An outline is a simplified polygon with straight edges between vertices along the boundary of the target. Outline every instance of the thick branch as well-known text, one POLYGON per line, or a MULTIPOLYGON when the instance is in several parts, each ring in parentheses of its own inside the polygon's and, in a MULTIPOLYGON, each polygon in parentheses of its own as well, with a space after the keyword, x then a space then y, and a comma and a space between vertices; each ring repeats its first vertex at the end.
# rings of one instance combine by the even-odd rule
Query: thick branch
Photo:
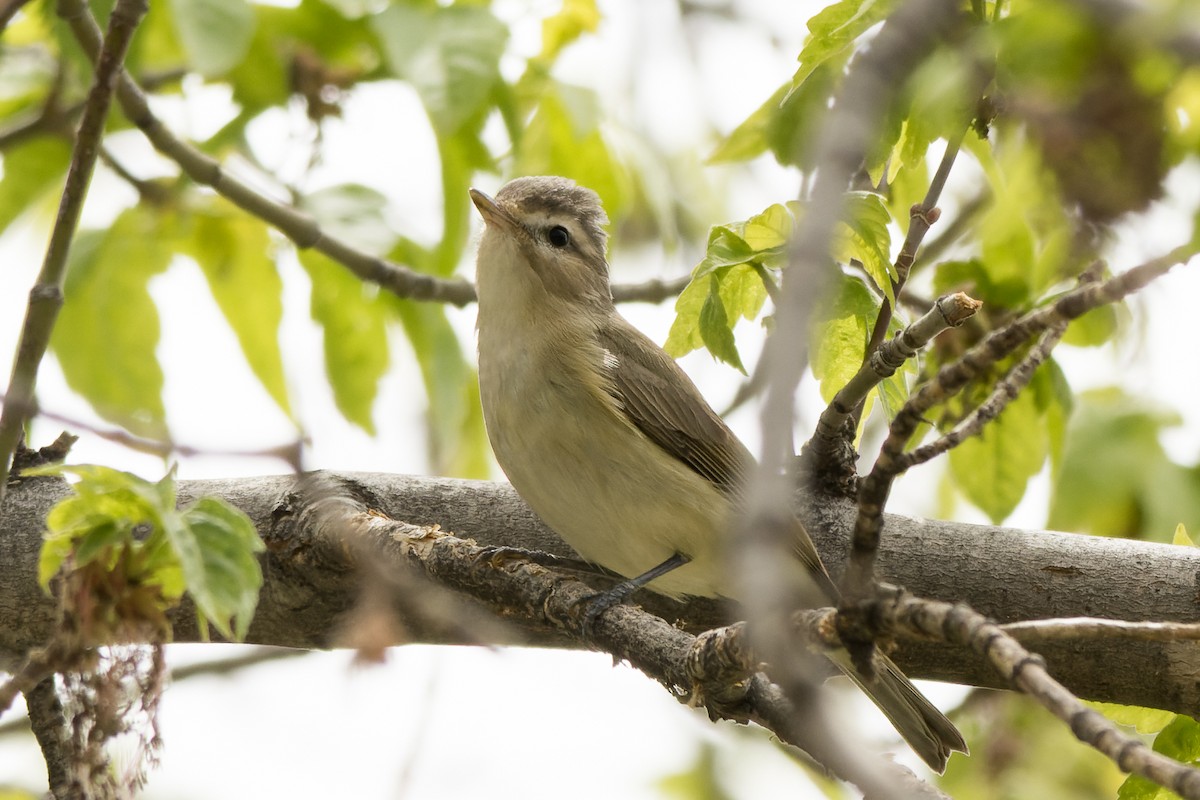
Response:
POLYGON ((674 696, 690 705, 704 705, 711 719, 760 722, 786 743, 800 748, 836 775, 857 785, 868 797, 908 799, 919 795, 896 791, 890 765, 857 755, 856 749, 839 741, 837 721, 830 715, 801 714, 804 724, 797 724, 796 711, 783 698, 769 692, 737 691, 747 676, 738 670, 739 653, 713 646, 713 636, 700 639, 634 606, 617 606, 589 624, 583 611, 595 589, 559 567, 547 567, 508 548, 487 547, 448 534, 433 526, 418 526, 385 518, 360 499, 352 486, 328 476, 312 475, 303 479, 290 512, 318 542, 339 553, 349 545, 352 560, 365 559, 393 574, 415 568, 441 583, 486 603, 503 618, 520 617, 544 628, 563 630, 573 638, 625 660, 665 686, 674 696))
MULTIPOLYGON (((879 577, 922 596, 965 602, 998 622, 1083 616, 1140 621, 1200 621, 1195 588, 1200 581, 1200 550, 1133 541, 922 520, 886 514, 888 531, 877 562, 879 577)), ((182 503, 206 494, 218 495, 247 512, 270 547, 264 558, 265 585, 249 639, 256 643, 303 648, 335 647, 344 617, 360 595, 361 577, 341 559, 316 546, 288 512, 296 478, 282 476, 232 480, 183 482, 179 490, 182 503)), ((570 557, 571 551, 533 516, 507 484, 357 473, 339 477, 388 516, 418 525, 434 524, 484 545, 516 547, 570 557)), ((1200 655, 1193 643, 1076 638, 1038 644, 1055 677, 1084 698, 1196 713, 1200 710, 1200 655)), ((46 513, 68 491, 61 481, 38 477, 15 483, 0 513, 0 668, 15 669, 28 651, 48 640, 54 623, 54 605, 36 584, 36 563, 46 513)), ((893 658, 911 676, 1002 688, 1003 684, 970 653, 934 642, 903 641, 893 658)), ((835 579, 841 573, 856 513, 852 503, 830 498, 810 507, 803 517, 835 579)), ((710 600, 681 604, 643 592, 636 600, 657 615, 694 633, 726 624, 742 616, 710 600)), ((494 643, 577 647, 562 634, 513 616, 494 643)), ((419 620, 404 620, 408 641, 463 643, 461 628, 447 633, 419 620)), ((175 641, 200 641, 191 610, 176 615, 175 641)), ((464 601, 465 612, 483 621, 496 617, 477 601, 464 601)))

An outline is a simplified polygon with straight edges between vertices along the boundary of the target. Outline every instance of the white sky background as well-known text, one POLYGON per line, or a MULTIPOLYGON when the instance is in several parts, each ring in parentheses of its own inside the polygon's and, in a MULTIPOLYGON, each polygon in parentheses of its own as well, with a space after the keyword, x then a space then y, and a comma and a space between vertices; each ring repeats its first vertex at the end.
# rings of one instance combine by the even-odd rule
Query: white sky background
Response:
MULTIPOLYGON (((168 690, 161 715, 166 749, 144 795, 149 798, 390 798, 526 797, 657 798, 656 779, 691 766, 701 742, 716 742, 732 796, 819 796, 769 743, 729 724, 714 726, 631 668, 613 667, 607 655, 407 646, 393 650, 386 667, 353 668, 348 652, 319 653, 222 677, 193 678, 168 690)), ((695 26, 690 44, 682 38, 675 1, 653 0, 642 3, 603 2, 603 29, 565 52, 558 77, 600 88, 610 113, 676 149, 694 148, 699 160, 711 150, 706 124, 727 133, 791 74, 805 31, 803 21, 820 3, 748 2, 760 24, 707 23, 695 26)), ((151 285, 160 309, 168 420, 177 441, 218 450, 254 450, 290 440, 296 433, 253 379, 197 268, 180 262, 151 285)), ((296 411, 313 443, 306 460, 310 468, 425 473, 423 398, 416 364, 401 336, 394 340, 393 363, 375 408, 379 434, 374 440, 344 422, 334 409, 321 365, 319 333, 308 318, 308 286, 301 270, 285 265, 284 353, 296 411)), ((326 128, 325 161, 304 188, 360 180, 388 193, 396 225, 406 233, 437 230, 440 196, 424 113, 407 86, 366 86, 326 128)), ((1064 348, 1058 355, 1077 389, 1120 381, 1184 413, 1187 425, 1165 436, 1173 457, 1194 464, 1200 447, 1195 398, 1200 395, 1200 370, 1176 343, 1200 293, 1200 269, 1178 269, 1145 292, 1134 308, 1147 331, 1144 346, 1085 351, 1064 348)), ((28 231, 5 239, 0 252, 0 354, 12 354, 44 241, 28 231)), ((744 218, 796 193, 796 175, 763 158, 747 171, 708 170, 708 178, 729 188, 726 220, 744 218)), ((1175 246, 1186 235, 1188 219, 1167 209, 1134 224, 1112 265, 1118 271, 1175 246)), ((308 132, 301 113, 257 126, 257 141, 293 179, 308 156, 308 132)), ((44 788, 44 767, 31 737, 19 740, 0 738, 0 783, 44 788)), ((275 461, 208 456, 180 460, 180 479, 278 473, 285 468, 275 461)), ((107 464, 157 479, 165 465, 83 434, 72 460, 107 464)), ((56 363, 48 357, 39 376, 39 396, 44 408, 103 427, 84 402, 68 392, 56 363)), ((500 4, 497 12, 511 22, 517 51, 532 54, 539 48, 540 18, 559 6, 550 2, 500 4)), ((738 375, 701 353, 682 362, 717 408, 737 389, 738 375)), ((689 242, 674 255, 651 254, 644 264, 614 263, 617 280, 683 273, 704 242, 689 242)), ((904 479, 893 493, 890 510, 932 515, 938 467, 904 479)), ((195 136, 213 128, 211 92, 192 86, 195 107, 157 106, 176 132, 195 136)), ((85 224, 104 224, 133 195, 102 167, 85 211, 85 224)), ((656 340, 664 340, 673 315, 668 305, 628 305, 622 311, 656 340)), ((1043 525, 1047 492, 1043 476, 1009 523, 1027 527, 1043 525)), ((152 169, 149 148, 134 132, 115 145, 142 176, 152 169)), ((756 443, 757 409, 751 406, 736 413, 730 423, 748 443, 756 443)), ((801 432, 809 428, 821 406, 809 379, 801 390, 801 432)), ((216 647, 177 646, 168 653, 173 664, 213 656, 216 647)), ((63 426, 38 421, 33 443, 47 444, 63 426)), ((1194 203, 1199 183, 1177 178, 1170 187, 1194 203)), ((464 336, 472 331, 474 307, 452 313, 464 336)), ((755 328, 745 325, 742 353, 752 357, 755 328)), ((959 693, 932 685, 934 697, 951 702, 959 693)), ((886 742, 896 738, 883 724, 867 723, 886 742)), ((481 188, 496 189, 497 179, 481 179, 481 188)), ((869 717, 868 702, 850 698, 869 717)), ((983 519, 964 507, 964 518, 983 519)))

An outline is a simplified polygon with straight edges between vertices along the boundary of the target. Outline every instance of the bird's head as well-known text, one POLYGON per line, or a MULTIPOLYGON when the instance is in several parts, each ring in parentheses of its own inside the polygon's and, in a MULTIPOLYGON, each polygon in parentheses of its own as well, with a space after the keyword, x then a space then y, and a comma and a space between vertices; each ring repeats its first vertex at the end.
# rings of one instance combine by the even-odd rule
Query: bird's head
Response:
POLYGON ((486 227, 479 245, 477 264, 477 280, 481 303, 502 297, 510 298, 517 292, 544 293, 573 305, 612 308, 612 302, 606 255, 606 225, 608 220, 596 193, 564 177, 520 177, 504 185, 494 198, 475 189, 470 190, 471 198, 485 220, 486 227))

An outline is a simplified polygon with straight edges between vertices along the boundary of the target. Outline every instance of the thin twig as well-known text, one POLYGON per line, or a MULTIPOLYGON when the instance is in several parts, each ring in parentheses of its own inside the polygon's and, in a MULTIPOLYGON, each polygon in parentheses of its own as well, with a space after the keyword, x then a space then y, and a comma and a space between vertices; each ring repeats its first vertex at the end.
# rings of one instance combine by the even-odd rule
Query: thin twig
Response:
MULTIPOLYGON (((853 62, 835 102, 822 123, 816 142, 814 161, 820 164, 807 208, 789 247, 789 263, 782 276, 775 326, 761 354, 767 370, 768 384, 762 410, 761 464, 749 483, 748 511, 740 521, 734 573, 744 585, 740 595, 752 624, 765 633, 783 630, 799 598, 793 577, 777 555, 791 548, 796 524, 791 506, 792 488, 786 475, 793 457, 794 394, 805 365, 794 354, 804 352, 812 310, 824 295, 834 270, 829 257, 833 232, 843 216, 846 189, 863 162, 880 123, 903 83, 940 41, 947 37, 958 20, 958 4, 952 0, 914 0, 904 4, 886 21, 867 50, 853 62)), ((807 714, 813 676, 811 656, 795 646, 790 637, 767 635, 755 645, 776 668, 773 675, 802 716, 807 714)))
POLYGON ((24 411, 33 405, 37 371, 48 346, 53 328, 63 301, 63 288, 68 254, 94 168, 115 84, 122 73, 122 64, 134 31, 148 8, 147 0, 120 0, 113 9, 102 45, 98 42, 95 64, 95 79, 84 109, 56 220, 40 273, 32 290, 0 421, 0 503, 3 499, 12 459, 28 413, 24 411))
POLYGON ((1066 724, 1077 738, 1111 759, 1122 771, 1135 773, 1190 800, 1200 800, 1200 771, 1154 751, 1141 739, 1126 735, 1117 725, 1086 705, 1049 674, 1042 658, 1026 649, 1006 630, 967 606, 914 598, 900 593, 881 602, 882 609, 898 631, 969 647, 982 656, 1015 688, 1033 698, 1066 724))
POLYGON ((1200 640, 1200 623, 1162 622, 1139 622, 1088 617, 1073 617, 1022 621, 1000 625, 1001 630, 1027 645, 1052 641, 1116 639, 1128 641, 1150 641, 1167 642, 1200 640))
POLYGON ((820 452, 838 441, 845 424, 853 412, 879 383, 894 374, 903 363, 914 356, 936 336, 948 328, 960 326, 977 312, 982 303, 959 292, 938 299, 927 313, 894 337, 874 350, 855 376, 840 390, 821 415, 812 438, 814 449, 820 452))
POLYGON ((870 473, 860 482, 857 514, 851 545, 850 559, 842 581, 844 595, 850 604, 869 595, 875 560, 882 529, 882 511, 893 481, 905 469, 901 457, 907 444, 929 410, 959 393, 972 379, 1015 351, 1032 338, 1078 317, 1096 307, 1117 301, 1140 289, 1175 266, 1190 260, 1197 251, 1196 246, 1188 243, 1163 256, 1144 263, 1108 280, 1079 287, 1061 296, 1054 302, 1028 313, 994 332, 955 361, 942 367, 934 378, 920 387, 897 413, 870 473))
POLYGON ((35 687, 24 693, 29 717, 17 722, 28 723, 37 741, 45 762, 50 793, 55 798, 68 798, 71 779, 71 744, 64 709, 58 694, 55 675, 51 675, 41 680, 35 687))
MULTIPOLYGON (((443 302, 462 307, 476 300, 474 284, 460 279, 446 279, 419 272, 359 250, 322 229, 313 218, 293 207, 255 191, 246 183, 226 172, 219 162, 174 135, 151 111, 144 90, 131 78, 124 74, 117 86, 117 98, 126 115, 161 153, 177 163, 189 178, 212 189, 232 203, 280 231, 301 249, 313 248, 348 268, 362 280, 375 284, 401 297, 414 300, 443 302)), ((96 22, 83 0, 61 0, 67 8, 73 34, 89 57, 95 59, 100 48, 100 32, 96 22)), ((621 301, 658 302, 676 294, 687 281, 679 279, 667 281, 655 280, 627 287, 614 287, 613 295, 621 301)))
POLYGON ((1066 331, 1067 322, 1061 322, 1046 330, 1038 341, 1025 356, 993 389, 988 398, 951 430, 936 440, 909 452, 898 455, 893 462, 895 468, 902 472, 944 453, 957 446, 970 437, 979 434, 987 423, 995 419, 1026 387, 1039 366, 1047 359, 1066 331))
MULTIPOLYGON (((55 422, 75 431, 83 432, 134 451, 158 457, 165 460, 174 455, 183 457, 214 456, 237 458, 275 458, 287 463, 295 473, 302 471, 304 448, 310 443, 307 437, 299 437, 293 441, 270 447, 251 450, 221 449, 188 445, 169 439, 154 439, 138 436, 122 429, 101 427, 84 422, 76 418, 49 411, 33 404, 15 409, 28 419, 38 417, 55 422)), ((0 403, 8 403, 8 397, 0 392, 0 403)))
MULTIPOLYGON (((940 215, 937 205, 963 142, 966 132, 966 128, 949 142, 924 198, 921 203, 910 210, 910 223, 904 242, 894 262, 894 268, 898 277, 892 281, 892 297, 900 297, 921 244, 930 228, 940 215)), ((874 350, 880 346, 886 337, 894 312, 891 302, 885 298, 882 303, 865 351, 864 364, 874 350)))
POLYGON ((629 302, 638 302, 659 303, 666 299, 677 295, 690 283, 690 275, 686 275, 671 279, 653 279, 637 284, 619 284, 612 287, 613 300, 618 303, 629 302))
POLYGON ((170 197, 170 193, 163 185, 152 180, 141 179, 135 175, 117 159, 107 147, 100 147, 100 158, 114 173, 132 187, 136 191, 143 202, 153 206, 161 206, 166 204, 170 197))

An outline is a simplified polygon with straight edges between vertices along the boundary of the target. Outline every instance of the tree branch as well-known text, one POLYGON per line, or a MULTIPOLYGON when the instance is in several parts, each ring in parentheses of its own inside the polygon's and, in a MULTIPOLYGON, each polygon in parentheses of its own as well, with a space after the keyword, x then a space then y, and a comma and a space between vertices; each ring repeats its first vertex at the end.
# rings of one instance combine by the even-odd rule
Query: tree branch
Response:
POLYGON ((774 720, 788 719, 787 725, 767 728, 784 742, 800 748, 837 775, 861 788, 871 797, 898 798, 885 765, 860 756, 836 736, 837 725, 828 713, 815 717, 801 714, 805 724, 797 724, 777 693, 744 691, 742 683, 758 666, 745 664, 741 651, 731 652, 713 643, 720 640, 712 634, 701 639, 640 608, 622 605, 609 610, 589 625, 585 621, 586 602, 596 590, 566 571, 540 565, 510 550, 482 546, 438 530, 435 526, 418 526, 386 518, 353 495, 349 487, 327 477, 310 476, 303 481, 293 513, 317 543, 343 553, 348 541, 362 545, 351 550, 351 559, 364 558, 394 574, 417 567, 429 577, 484 602, 504 619, 516 616, 550 630, 560 630, 582 644, 608 652, 654 678, 682 703, 705 706, 710 718, 744 723, 751 719, 769 727, 774 720))
POLYGON ((28 721, 37 740, 46 764, 48 784, 52 797, 66 800, 71 782, 70 763, 70 745, 64 710, 57 691, 55 677, 51 675, 41 680, 35 687, 24 693, 28 710, 28 721))
POLYGON ((1019 363, 995 386, 988 398, 950 431, 937 439, 912 451, 897 455, 892 463, 898 474, 943 454, 972 436, 979 435, 986 424, 996 418, 1003 410, 1028 384, 1039 366, 1047 359, 1066 331, 1066 322, 1050 327, 1019 363))
POLYGON ((1110 758, 1122 771, 1136 773, 1190 800, 1200 800, 1200 769, 1184 765, 1153 750, 1143 740, 1126 735, 1100 713, 1086 706, 1070 691, 1050 675, 1042 657, 1027 650, 996 624, 966 606, 926 601, 900 595, 884 602, 891 607, 887 612, 899 626, 909 630, 969 647, 987 659, 1012 686, 1032 697, 1066 724, 1077 738, 1110 758))
MULTIPOLYGON (((922 203, 911 208, 909 226, 904 242, 893 264, 899 279, 892 281, 892 296, 898 299, 903 290, 919 249, 928 231, 941 214, 937 206, 966 134, 966 128, 948 143, 922 203)), ((884 341, 894 313, 891 303, 886 297, 882 303, 865 351, 867 360, 884 341)))
POLYGON ((1089 283, 1063 295, 1053 303, 1030 312, 991 334, 957 360, 942 367, 934 378, 919 388, 897 414, 870 473, 861 481, 858 499, 859 514, 851 544, 850 564, 841 584, 848 604, 868 596, 882 529, 882 511, 894 479, 902 472, 902 455, 908 442, 928 411, 961 391, 971 379, 1009 355, 1033 337, 1060 326, 1101 305, 1114 302, 1143 287, 1178 264, 1189 261, 1197 247, 1187 244, 1103 282, 1089 283))
MULTIPOLYGON (((887 529, 877 563, 879 577, 922 596, 964 602, 1001 623, 1044 618, 1096 617, 1137 622, 1190 622, 1196 620, 1195 585, 1200 569, 1200 549, 1104 538, 932 521, 885 514, 887 529)), ((180 483, 181 504, 211 493, 246 511, 269 546, 262 563, 265 581, 249 642, 307 649, 336 647, 347 615, 360 597, 362 577, 328 547, 318 546, 294 516, 296 477, 280 476, 180 483)), ((435 524, 487 547, 514 547, 571 558, 571 550, 538 521, 507 484, 378 474, 336 475, 370 507, 415 525, 435 524)), ((1058 680, 1089 699, 1191 712, 1200 707, 1200 654, 1192 643, 1076 638, 1047 641, 1040 649, 1058 680)), ((0 669, 17 670, 24 656, 50 639, 56 619, 55 603, 37 585, 36 568, 46 513, 70 490, 58 479, 30 478, 17 481, 0 511, 0 669)), ((902 640, 892 658, 912 677, 995 687, 1004 685, 992 671, 962 649, 928 641, 902 640)), ((801 515, 835 580, 842 571, 858 510, 849 501, 824 497, 801 515)), ((645 591, 635 598, 646 610, 692 633, 728 624, 744 616, 727 604, 701 599, 681 604, 645 591)), ((463 634, 481 630, 496 617, 485 605, 464 599, 456 629, 440 628, 427 619, 402 617, 404 637, 396 642, 479 643, 463 634)), ((551 630, 513 615, 502 629, 491 623, 489 643, 578 648, 561 629, 551 630)), ((201 641, 193 610, 188 606, 174 614, 174 642, 201 641)), ((609 579, 582 573, 581 578, 597 588, 607 587, 609 579)), ((337 553, 354 547, 348 540, 337 553)))
POLYGON ((983 304, 959 292, 938 299, 927 313, 889 341, 872 350, 861 369, 837 394, 820 416, 810 443, 820 468, 826 457, 834 451, 847 421, 873 388, 890 376, 907 360, 913 357, 936 336, 948 328, 960 326, 977 312, 983 304))
POLYGON ((122 65, 134 32, 148 8, 148 0, 118 0, 110 16, 108 30, 101 43, 100 34, 96 29, 95 77, 86 102, 76 139, 56 219, 41 269, 32 290, 0 421, 0 500, 2 504, 11 463, 28 411, 33 405, 37 371, 49 344, 51 334, 63 301, 63 287, 69 251, 94 169, 115 85, 122 74, 122 65))
MULTIPOLYGON (((220 163, 176 136, 151 112, 145 92, 132 78, 123 74, 116 88, 117 98, 126 115, 162 154, 176 162, 189 178, 212 189, 229 201, 280 231, 301 249, 313 248, 348 268, 362 280, 375 284, 401 297, 414 300, 443 302, 462 307, 476 300, 474 285, 462 279, 445 279, 417 272, 394 262, 365 253, 322 229, 313 218, 292 206, 263 195, 224 170, 220 163)), ((83 0, 62 0, 68 10, 72 32, 89 58, 97 59, 100 48, 100 29, 83 0)), ((659 302, 678 293, 688 280, 682 278, 674 280, 653 280, 640 284, 613 287, 614 298, 621 302, 637 301, 659 302)))

